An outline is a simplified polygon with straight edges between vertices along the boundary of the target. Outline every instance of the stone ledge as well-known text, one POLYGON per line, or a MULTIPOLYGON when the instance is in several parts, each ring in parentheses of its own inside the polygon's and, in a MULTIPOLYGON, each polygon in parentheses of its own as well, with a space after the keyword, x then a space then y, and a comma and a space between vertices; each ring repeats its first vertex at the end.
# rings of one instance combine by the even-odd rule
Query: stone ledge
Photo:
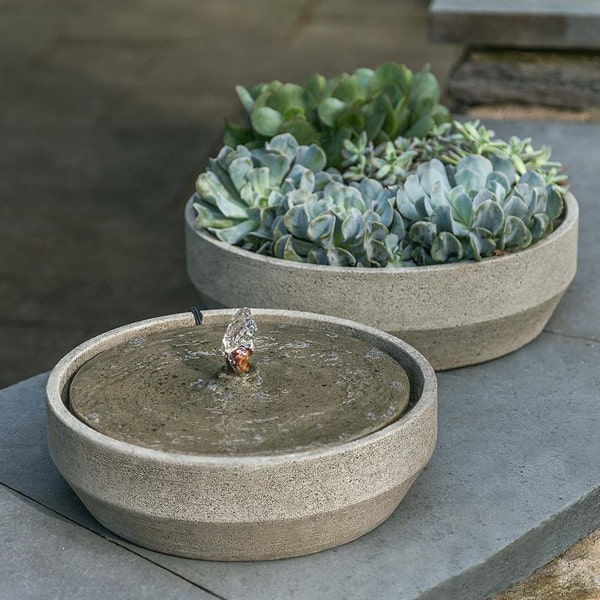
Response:
POLYGON ((561 109, 582 110, 592 107, 600 107, 600 53, 590 52, 555 52, 500 50, 470 50, 452 71, 447 82, 447 92, 450 98, 460 106, 512 103, 552 107, 561 109))
POLYGON ((430 37, 435 42, 457 42, 478 46, 533 48, 577 48, 600 49, 600 5, 593 0, 563 1, 509 0, 483 3, 479 0, 434 0, 430 7, 430 37))

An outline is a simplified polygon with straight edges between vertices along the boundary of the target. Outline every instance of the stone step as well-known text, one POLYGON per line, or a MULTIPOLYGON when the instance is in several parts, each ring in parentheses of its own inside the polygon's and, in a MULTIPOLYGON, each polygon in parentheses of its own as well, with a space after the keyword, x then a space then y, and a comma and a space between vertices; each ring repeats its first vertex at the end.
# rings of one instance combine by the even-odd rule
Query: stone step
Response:
POLYGON ((453 70, 447 81, 447 92, 450 98, 460 106, 512 103, 553 107, 561 109, 580 110, 600 106, 600 52, 561 52, 506 50, 475 50, 471 49, 453 70))
POLYGON ((480 2, 482 0, 434 0, 430 7, 430 37, 435 42, 458 42, 476 46, 497 47, 530 48, 600 49, 600 3, 595 0, 509 0, 480 2))

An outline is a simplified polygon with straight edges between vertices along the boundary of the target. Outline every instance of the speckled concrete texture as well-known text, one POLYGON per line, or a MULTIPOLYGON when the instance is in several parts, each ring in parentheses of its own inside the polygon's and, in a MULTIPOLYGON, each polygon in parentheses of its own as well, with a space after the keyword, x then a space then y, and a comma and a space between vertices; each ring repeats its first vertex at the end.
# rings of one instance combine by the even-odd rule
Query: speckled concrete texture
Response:
MULTIPOLYGON (((146 333, 194 324, 191 313, 152 319, 114 330, 79 346, 60 361, 48 379, 48 434, 51 456, 63 476, 102 524, 125 538, 152 549, 177 555, 215 560, 247 560, 270 559, 311 553, 347 542, 373 529, 391 514, 432 455, 437 435, 437 384, 433 368, 417 351, 394 337, 365 326, 329 317, 284 311, 252 309, 256 319, 297 324, 330 323, 386 352, 403 365, 410 379, 412 408, 399 420, 378 431, 357 440, 325 448, 273 456, 207 456, 164 453, 112 439, 84 425, 65 406, 69 380, 77 368, 104 349, 146 333)), ((232 311, 206 311, 203 323, 228 325, 232 311)))
POLYGON ((0 599, 5 600, 64 600, 113 598, 147 600, 159 598, 167 600, 214 600, 214 596, 149 561, 143 557, 138 556, 44 507, 0 485, 0 536, 2 540, 0 567, 0 599))
POLYGON ((194 228, 195 213, 190 199, 185 212, 188 274, 207 306, 234 306, 247 304, 269 308, 283 308, 330 314, 364 323, 392 333, 413 345, 428 358, 437 371, 482 362, 504 355, 528 343, 540 333, 575 274, 577 261, 578 206, 574 197, 568 194, 566 218, 559 228, 542 241, 524 251, 474 262, 467 262, 436 266, 389 269, 345 268, 305 264, 258 255, 218 241, 212 235, 194 228))

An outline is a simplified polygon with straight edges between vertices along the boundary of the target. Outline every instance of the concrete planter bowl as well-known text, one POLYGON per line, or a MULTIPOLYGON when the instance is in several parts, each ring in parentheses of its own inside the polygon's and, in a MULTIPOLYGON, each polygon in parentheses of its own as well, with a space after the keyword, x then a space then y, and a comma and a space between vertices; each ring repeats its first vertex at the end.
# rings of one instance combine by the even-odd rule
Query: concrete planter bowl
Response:
MULTIPOLYGON (((116 329, 82 344, 63 358, 52 371, 47 386, 47 415, 49 447, 53 462, 98 522, 123 537, 144 547, 171 554, 213 560, 249 560, 282 558, 320 551, 355 539, 382 523, 395 509, 432 455, 437 436, 437 387, 435 373, 426 359, 409 345, 389 335, 366 326, 326 316, 278 310, 253 310, 254 317, 276 323, 301 324, 330 323, 386 352, 402 365, 410 380, 410 408, 402 417, 381 429, 350 442, 288 454, 230 456, 183 454, 153 450, 114 439, 94 430, 75 417, 67 407, 70 381, 77 370, 94 356, 115 345, 152 332, 194 324, 190 313, 151 319, 116 329)), ((231 317, 231 311, 206 311, 203 323, 225 327, 231 317)))
POLYGON ((227 306, 250 305, 323 313, 354 320, 386 331, 406 341, 423 353, 438 371, 482 362, 502 356, 521 347, 539 335, 575 274, 577 254, 578 206, 574 196, 567 194, 565 219, 555 231, 540 242, 521 252, 485 259, 479 262, 465 262, 435 266, 387 269, 335 267, 297 263, 260 255, 223 243, 207 232, 199 231, 194 227, 195 213, 190 199, 185 209, 188 274, 206 306, 213 308, 227 306))

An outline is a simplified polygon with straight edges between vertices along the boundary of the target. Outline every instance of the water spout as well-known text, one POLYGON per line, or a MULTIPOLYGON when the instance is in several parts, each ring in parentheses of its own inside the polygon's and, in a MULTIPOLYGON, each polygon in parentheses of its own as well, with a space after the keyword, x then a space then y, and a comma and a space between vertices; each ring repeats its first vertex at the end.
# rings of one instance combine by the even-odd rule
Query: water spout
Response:
POLYGON ((227 365, 236 373, 244 373, 248 371, 249 367, 249 361, 254 349, 254 339, 257 329, 256 323, 254 321, 248 308, 241 308, 235 314, 232 321, 229 324, 223 337, 222 346, 223 352, 227 365))

